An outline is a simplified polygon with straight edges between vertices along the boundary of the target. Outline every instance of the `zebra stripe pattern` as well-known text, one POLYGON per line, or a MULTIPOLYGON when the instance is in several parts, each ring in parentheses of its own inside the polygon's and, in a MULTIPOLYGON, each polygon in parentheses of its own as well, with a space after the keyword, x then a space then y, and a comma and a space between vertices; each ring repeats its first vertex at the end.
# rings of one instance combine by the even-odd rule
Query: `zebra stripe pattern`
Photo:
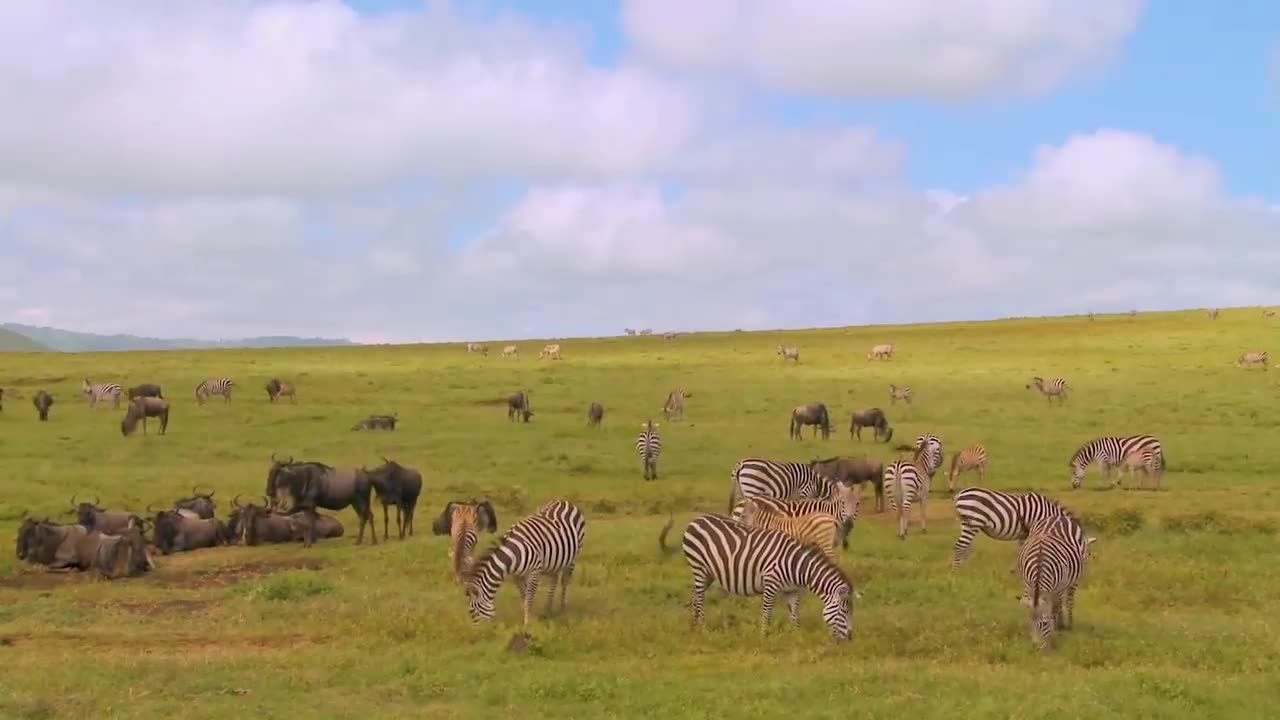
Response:
POLYGON ((753 498, 747 498, 742 504, 741 522, 751 527, 777 530, 786 534, 802 544, 817 546, 830 559, 835 560, 834 548, 836 536, 839 531, 839 522, 829 513, 812 513, 794 516, 777 510, 753 498))
POLYGON ((1069 389, 1066 380, 1060 377, 1051 378, 1047 380, 1039 377, 1032 377, 1031 382, 1026 385, 1027 390, 1034 387, 1044 396, 1048 402, 1052 402, 1053 398, 1057 397, 1060 403, 1065 400, 1069 389))
MULTIPOLYGON (((1137 435, 1133 436, 1105 436, 1092 439, 1079 448, 1073 455, 1069 463, 1072 489, 1081 487, 1086 468, 1095 461, 1100 467, 1105 478, 1110 476, 1112 468, 1119 465, 1129 456, 1135 453, 1149 452, 1150 473, 1156 478, 1157 486, 1164 469, 1165 459, 1161 443, 1156 437, 1149 435, 1137 435)), ((1119 484, 1121 478, 1117 477, 1115 484, 1119 484)))
POLYGON ((204 401, 213 395, 220 395, 224 397, 224 402, 230 402, 234 381, 229 378, 210 378, 201 382, 195 389, 195 397, 198 403, 202 405, 204 401))
POLYGON ((793 625, 798 625, 799 590, 807 589, 823 599, 823 618, 835 639, 842 641, 849 640, 853 589, 851 582, 839 567, 816 547, 803 545, 780 531, 751 527, 722 516, 704 514, 690 522, 683 536, 682 549, 692 574, 691 609, 693 626, 702 626, 705 621, 705 593, 714 581, 728 593, 743 596, 762 595, 761 630, 767 630, 777 598, 781 595, 787 605, 793 625))
POLYGON ((757 457, 741 459, 735 466, 731 475, 734 481, 729 502, 730 513, 736 501, 748 497, 770 497, 786 499, 791 497, 820 499, 830 495, 833 483, 819 473, 813 463, 793 462, 779 462, 757 457))
POLYGON ((904 400, 907 404, 911 404, 911 397, 912 393, 911 388, 905 386, 900 388, 893 384, 889 384, 891 404, 895 404, 899 400, 904 400))
POLYGON ((885 465, 884 480, 886 495, 896 512, 898 521, 898 536, 901 540, 906 538, 909 522, 909 511, 913 502, 919 501, 919 519, 922 534, 927 532, 926 503, 929 490, 929 475, 913 462, 899 461, 885 465))
POLYGON ((972 470, 977 472, 980 482, 984 482, 987 459, 987 453, 983 445, 974 445, 954 453, 948 476, 948 490, 954 493, 955 478, 961 473, 972 470))
POLYGON ((1254 352, 1246 352, 1240 355, 1236 363, 1237 368, 1246 365, 1261 364, 1264 370, 1268 369, 1269 356, 1267 351, 1256 351, 1254 352))
POLYGON ((556 500, 547 503, 536 512, 511 526, 490 550, 475 558, 466 574, 466 589, 470 618, 475 623, 493 619, 495 594, 506 576, 514 576, 522 597, 522 623, 527 627, 531 608, 542 575, 548 576, 550 583, 546 612, 551 615, 556 585, 561 584, 560 611, 565 611, 567 589, 585 536, 585 520, 579 509, 568 501, 556 500))
POLYGON ((645 481, 657 479, 657 465, 662 449, 660 437, 657 431, 657 427, 651 419, 642 426, 642 431, 637 437, 635 444, 636 451, 642 463, 645 481))
MULTIPOLYGON (((861 484, 850 486, 836 482, 827 499, 816 499, 794 500, 763 496, 755 496, 750 498, 757 505, 793 517, 798 517, 818 513, 824 513, 833 517, 841 526, 841 540, 842 548, 848 548, 848 536, 856 522, 859 513, 862 488, 861 484)), ((730 517, 736 520, 742 517, 746 498, 732 506, 730 517)))
POLYGON ((91 384, 87 378, 83 380, 82 391, 87 397, 91 408, 95 407, 99 400, 107 397, 111 397, 113 401, 113 407, 118 408, 121 396, 123 392, 121 385, 112 383, 91 384))
POLYGON ((956 571, 960 564, 969 557, 975 537, 980 532, 995 540, 1007 541, 1016 540, 1020 549, 1032 526, 1040 521, 1058 514, 1070 514, 1067 510, 1055 500, 1038 493, 1009 493, 971 486, 962 490, 954 496, 953 503, 956 514, 961 526, 961 534, 954 547, 951 569, 956 571))
POLYGON ((1024 585, 1023 603, 1030 608, 1029 633, 1032 643, 1039 649, 1045 649, 1056 629, 1070 629, 1073 623, 1074 597, 1088 560, 1090 547, 1096 538, 1086 538, 1080 524, 1067 514, 1058 514, 1041 520, 1032 526, 1017 558, 1024 585))
POLYGON ((942 465, 943 459, 943 447, 941 439, 937 436, 932 434, 922 434, 916 438, 915 447, 920 463, 920 467, 924 469, 931 480, 942 465))
POLYGON ((684 403, 684 399, 693 395, 683 388, 677 388, 669 393, 662 409, 663 416, 669 420, 675 417, 683 419, 684 403))

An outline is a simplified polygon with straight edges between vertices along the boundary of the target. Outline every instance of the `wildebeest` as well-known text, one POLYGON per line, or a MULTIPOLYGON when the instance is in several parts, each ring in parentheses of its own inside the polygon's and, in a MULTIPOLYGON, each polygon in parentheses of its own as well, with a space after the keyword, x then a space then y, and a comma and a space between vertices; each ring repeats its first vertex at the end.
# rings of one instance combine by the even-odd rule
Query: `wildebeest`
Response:
POLYGON ((146 383, 128 388, 127 395, 130 400, 139 397, 153 397, 163 399, 162 389, 159 385, 151 383, 146 383))
POLYGON ((294 522, 288 515, 270 512, 271 500, 264 495, 262 505, 240 503, 240 496, 236 495, 232 501, 233 509, 230 532, 233 539, 247 546, 263 544, 292 542, 296 530, 294 522))
POLYGON ((832 458, 812 460, 810 464, 820 474, 829 479, 843 484, 865 486, 866 481, 872 482, 875 493, 876 513, 884 512, 883 462, 865 457, 832 457, 832 458))
POLYGON ((872 427, 875 431, 873 440, 887 443, 892 439, 893 431, 880 408, 876 407, 861 411, 856 411, 851 415, 850 430, 851 439, 855 435, 860 442, 862 427, 872 427))
POLYGON ((281 397, 285 396, 289 397, 292 403, 296 404, 296 387, 291 383, 281 381, 277 378, 272 378, 265 387, 269 397, 269 402, 274 403, 281 397))
POLYGON ((351 429, 354 431, 365 430, 390 430, 394 432, 399 413, 391 415, 371 415, 355 424, 351 429))
MULTIPOLYGON (((268 474, 265 494, 271 499, 274 509, 284 508, 295 513, 305 513, 313 525, 317 508, 340 510, 352 506, 361 521, 356 544, 362 544, 365 527, 369 527, 372 543, 377 544, 376 530, 371 509, 372 482, 368 474, 355 468, 339 468, 316 462, 277 461, 273 454, 271 468, 268 474)), ((304 547, 311 547, 314 539, 314 528, 309 525, 305 530, 304 547)))
POLYGON ((588 411, 588 424, 593 427, 598 427, 602 421, 604 414, 604 406, 598 402, 592 402, 588 411))
POLYGON ((550 344, 546 344, 539 355, 539 359, 548 356, 559 361, 561 358, 561 347, 559 343, 552 343, 550 344))
POLYGON ((96 496, 93 503, 84 502, 76 503, 75 494, 71 499, 71 509, 77 516, 78 522, 90 531, 96 531, 111 534, 118 534, 131 527, 142 527, 144 521, 137 515, 127 511, 103 510, 100 506, 100 500, 96 496))
POLYGON ((59 557, 50 565, 50 569, 68 569, 95 570, 99 576, 111 579, 142 574, 154 568, 154 564, 146 548, 146 542, 139 527, 129 527, 118 533, 105 533, 97 530, 74 534, 70 538, 70 552, 66 552, 68 541, 60 547, 59 557))
POLYGON ((63 555, 68 558, 73 550, 74 540, 89 532, 84 526, 79 524, 59 524, 51 522, 47 519, 41 520, 26 518, 18 530, 16 553, 18 559, 37 564, 52 565, 59 559, 59 550, 63 548, 63 555))
POLYGON ((791 415, 789 432, 789 436, 800 440, 802 435, 801 428, 805 425, 814 425, 813 436, 821 429, 824 439, 829 439, 831 427, 827 408, 824 403, 815 402, 810 404, 795 407, 791 415))
POLYGON ((49 410, 54 402, 53 397, 43 389, 37 392, 33 399, 33 406, 37 409, 40 421, 47 421, 49 410))
POLYGON ((383 457, 383 465, 371 470, 360 468, 367 475, 375 493, 384 510, 384 539, 389 538, 389 506, 395 505, 397 511, 397 527, 399 539, 403 540, 406 534, 413 535, 415 507, 422 490, 422 477, 419 471, 383 457))
POLYGON ((455 581, 462 582, 464 574, 471 566, 471 556, 477 541, 479 532, 495 533, 498 523, 492 504, 487 501, 477 501, 473 499, 470 503, 455 501, 448 502, 440 516, 432 524, 432 535, 451 535, 448 556, 455 581))
POLYGON ((160 421, 160 435, 166 434, 169 417, 169 402, 160 398, 150 397, 138 397, 130 400, 125 417, 121 421, 121 429, 122 435, 127 436, 135 432, 139 419, 142 423, 145 435, 147 432, 147 417, 158 417, 160 421))
POLYGON ((213 547, 226 543, 228 539, 227 527, 216 518, 201 519, 188 517, 175 510, 157 512, 152 521, 154 545, 165 555, 201 548, 213 547))
POLYGON ((531 409, 528 395, 529 391, 527 389, 516 392, 507 398, 508 412, 508 417, 509 421, 513 421, 519 416, 526 424, 534 413, 531 409))
POLYGON ((684 406, 684 399, 692 397, 692 393, 683 388, 678 388, 670 391, 662 409, 662 412, 665 419, 670 420, 674 418, 683 418, 684 406))
POLYGON ((192 496, 178 500, 173 503, 174 510, 188 510, 195 513, 197 517, 205 519, 214 517, 216 510, 216 504, 212 499, 215 493, 212 489, 209 493, 200 493, 198 487, 192 487, 192 496))

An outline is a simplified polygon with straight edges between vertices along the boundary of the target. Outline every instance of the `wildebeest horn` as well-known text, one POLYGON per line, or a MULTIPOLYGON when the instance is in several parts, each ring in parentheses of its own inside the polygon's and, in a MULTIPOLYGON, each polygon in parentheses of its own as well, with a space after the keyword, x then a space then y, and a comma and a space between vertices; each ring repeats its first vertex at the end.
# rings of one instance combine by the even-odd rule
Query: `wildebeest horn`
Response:
POLYGON ((207 494, 203 494, 199 493, 198 488, 200 486, 193 486, 192 492, 193 496, 201 497, 205 497, 212 498, 217 490, 211 490, 211 492, 207 494))
POLYGON ((95 499, 93 504, 95 508, 100 507, 100 497, 95 495, 95 499))
POLYGON ((264 504, 263 507, 270 507, 271 505, 270 499, 265 495, 263 495, 262 498, 264 500, 264 504))
POLYGON ((148 514, 154 514, 155 512, 152 507, 150 502, 148 503, 145 509, 148 514))
POLYGON ((240 496, 238 493, 231 502, 234 508, 240 509, 243 507, 238 501, 240 496))
POLYGON ((70 504, 73 509, 77 509, 76 499, 76 495, 78 494, 73 493, 73 495, 70 500, 70 504))

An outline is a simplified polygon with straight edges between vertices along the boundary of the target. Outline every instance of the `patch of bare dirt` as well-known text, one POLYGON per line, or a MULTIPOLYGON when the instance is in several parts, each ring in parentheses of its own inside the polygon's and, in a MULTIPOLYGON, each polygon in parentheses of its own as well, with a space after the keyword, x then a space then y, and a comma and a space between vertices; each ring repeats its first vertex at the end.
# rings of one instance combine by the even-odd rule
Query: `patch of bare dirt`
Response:
POLYGON ((282 558, 278 559, 253 561, 241 564, 213 567, 163 571, 146 576, 148 581, 173 587, 197 588, 220 587, 228 586, 243 580, 257 578, 283 571, 300 569, 319 570, 326 564, 320 560, 312 558, 282 558))
POLYGON ((126 650, 129 654, 160 655, 170 654, 188 656, 196 655, 217 656, 257 651, 266 653, 288 651, 300 648, 330 643, 332 638, 325 635, 282 634, 241 636, 231 635, 220 636, 216 643, 211 643, 207 634, 168 632, 161 634, 51 631, 47 632, 21 632, 0 634, 0 647, 20 648, 35 646, 46 649, 65 644, 86 652, 126 650))
POLYGON ((172 614, 183 615, 203 612, 214 605, 213 601, 174 599, 176 600, 152 601, 85 601, 78 604, 87 607, 103 610, 119 610, 150 617, 172 614))
POLYGON ((85 573, 75 571, 65 572, 51 572, 41 568, 25 569, 14 575, 0 578, 0 588, 15 589, 35 589, 50 588, 86 582, 91 578, 85 573))

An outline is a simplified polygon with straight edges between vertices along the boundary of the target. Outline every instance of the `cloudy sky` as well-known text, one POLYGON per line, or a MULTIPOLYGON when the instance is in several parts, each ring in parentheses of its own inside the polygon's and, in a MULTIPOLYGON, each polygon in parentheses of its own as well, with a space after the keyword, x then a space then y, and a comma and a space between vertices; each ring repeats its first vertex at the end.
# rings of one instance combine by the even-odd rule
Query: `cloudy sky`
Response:
POLYGON ((41 0, 0 6, 0 319, 80 330, 214 338, 264 334, 345 336, 362 341, 450 340, 612 334, 627 326, 678 330, 791 327, 1280 302, 1280 3, 1144 3, 1139 0, 714 0, 526 1, 276 0, 41 0))

